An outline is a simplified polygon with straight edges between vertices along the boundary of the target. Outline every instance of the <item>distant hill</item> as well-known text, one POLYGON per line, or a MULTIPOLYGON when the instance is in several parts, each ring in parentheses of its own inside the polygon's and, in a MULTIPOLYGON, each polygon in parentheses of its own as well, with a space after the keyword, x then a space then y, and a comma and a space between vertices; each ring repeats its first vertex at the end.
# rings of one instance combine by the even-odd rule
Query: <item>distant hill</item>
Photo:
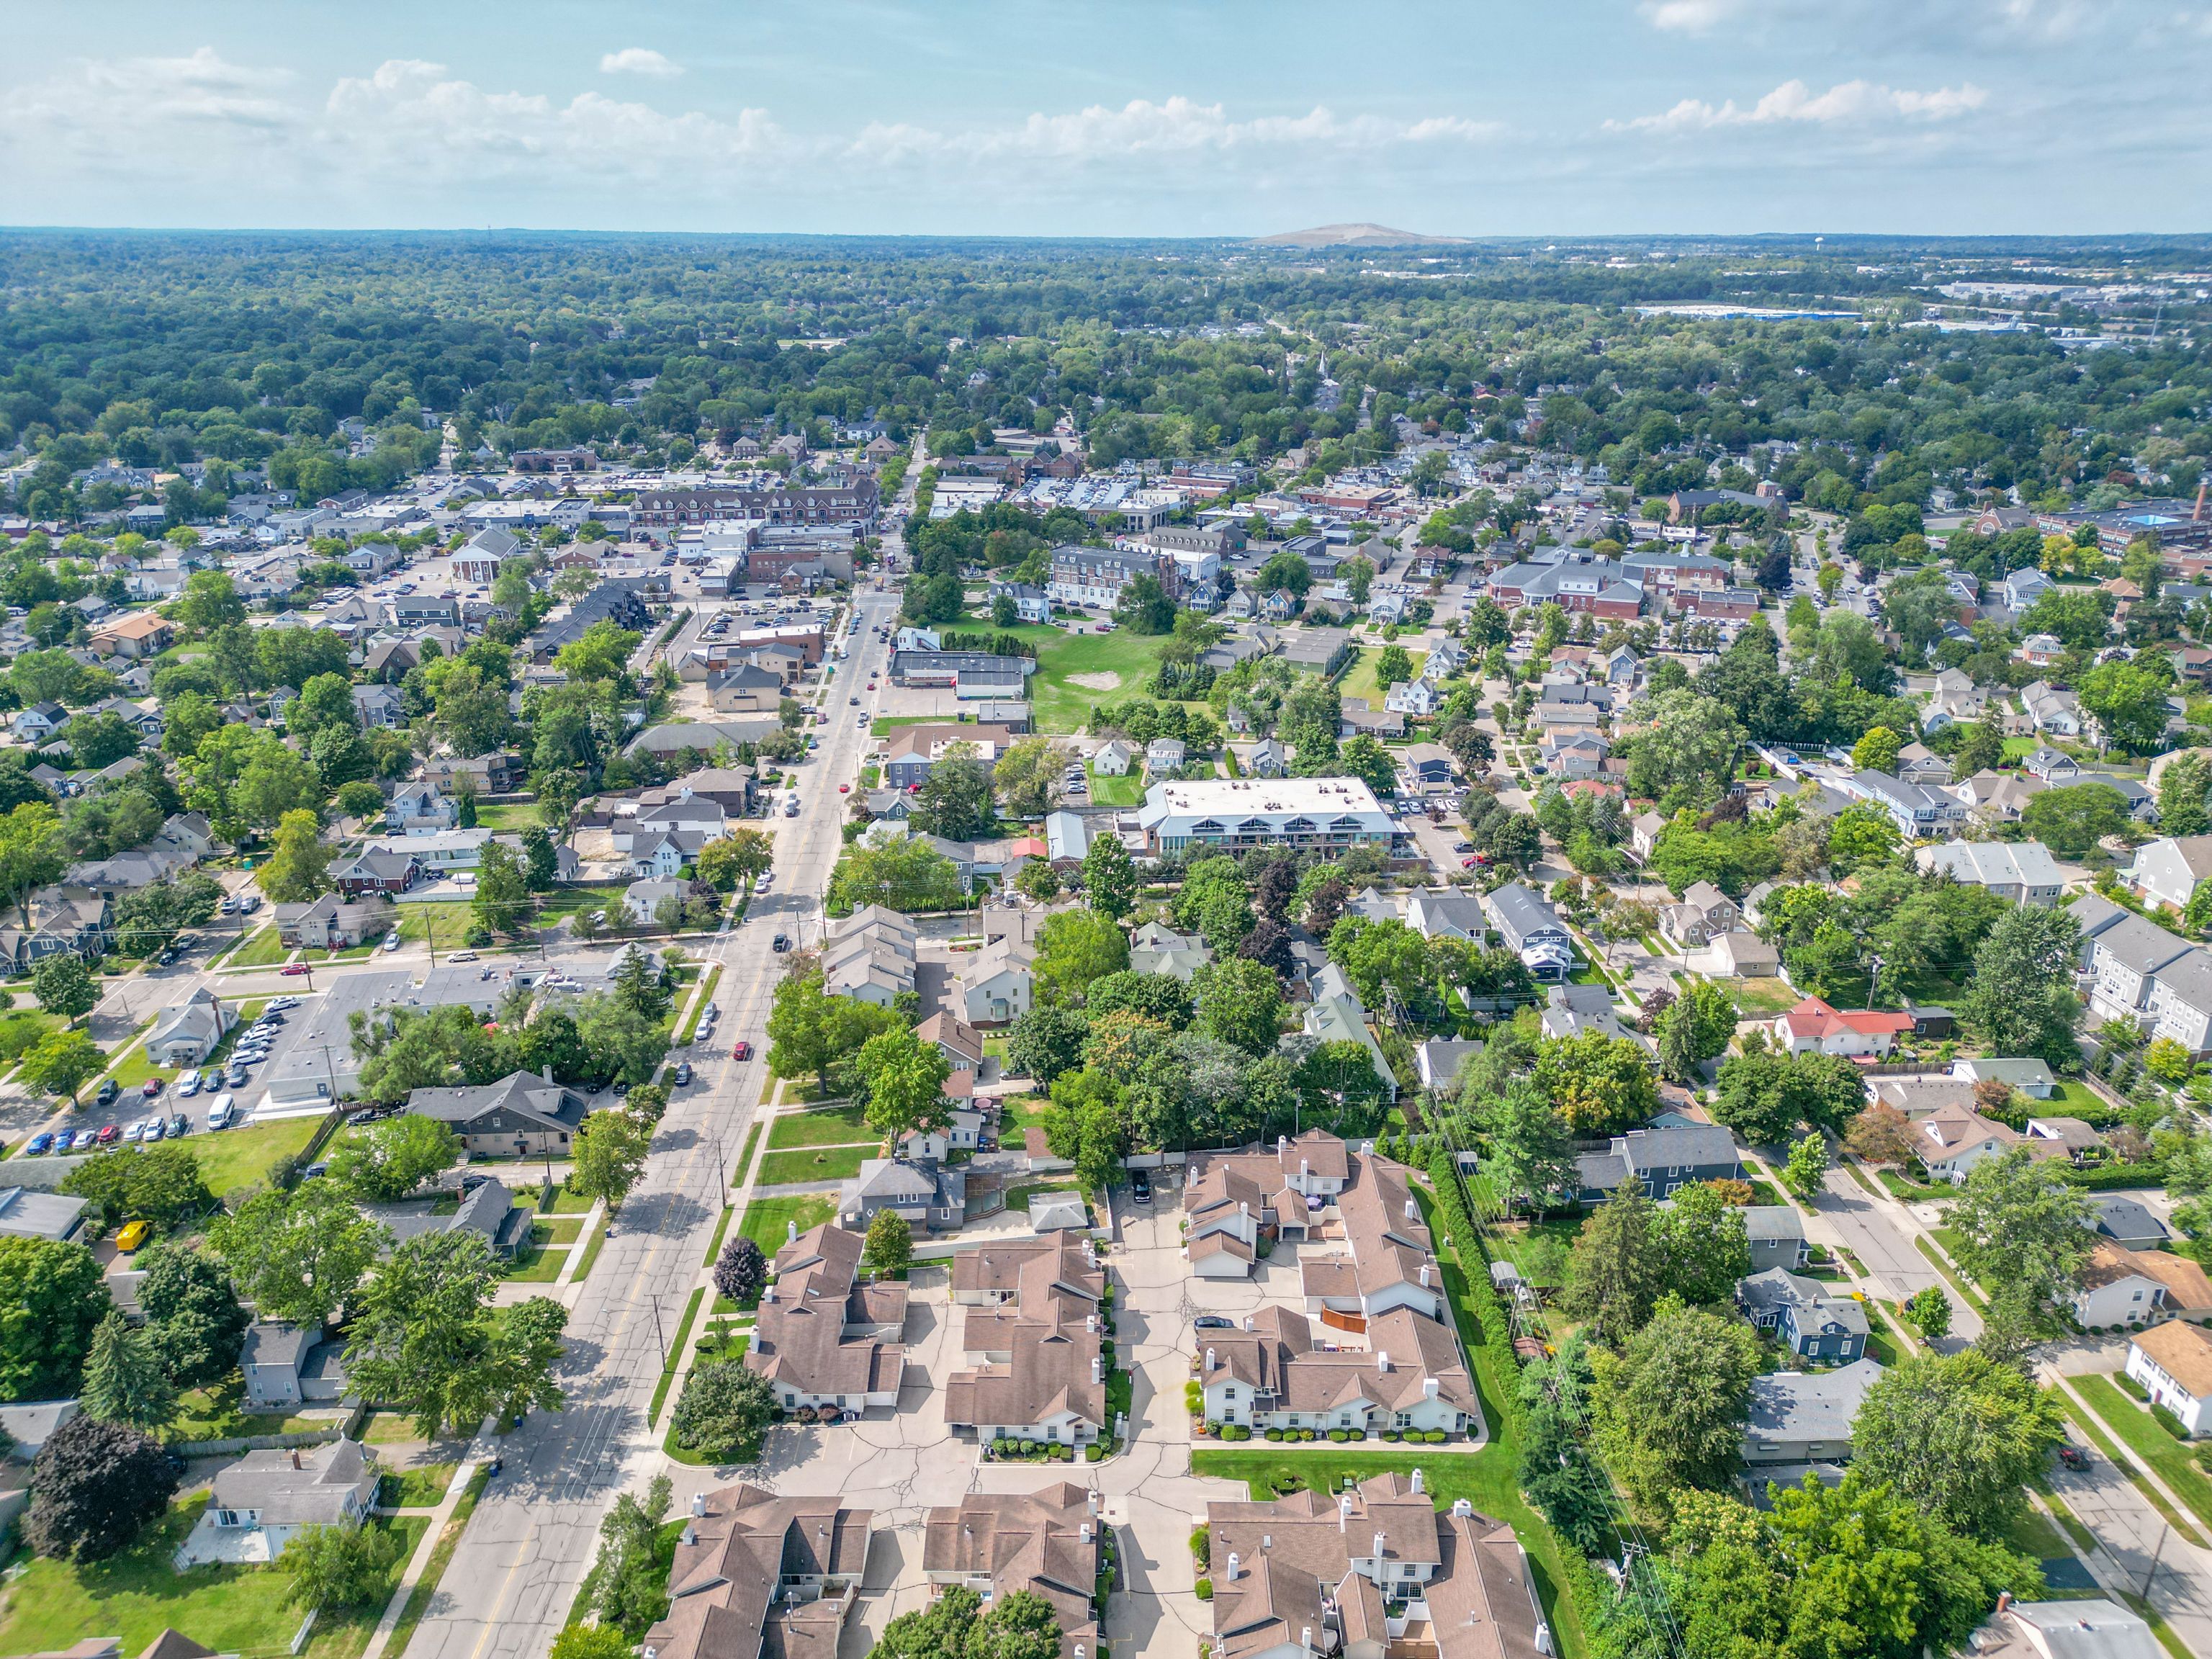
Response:
POLYGON ((1466 239, 1418 234, 1370 223, 1349 223, 1330 225, 1252 239, 1261 245, 1306 247, 1345 246, 1395 246, 1462 244, 1466 239))

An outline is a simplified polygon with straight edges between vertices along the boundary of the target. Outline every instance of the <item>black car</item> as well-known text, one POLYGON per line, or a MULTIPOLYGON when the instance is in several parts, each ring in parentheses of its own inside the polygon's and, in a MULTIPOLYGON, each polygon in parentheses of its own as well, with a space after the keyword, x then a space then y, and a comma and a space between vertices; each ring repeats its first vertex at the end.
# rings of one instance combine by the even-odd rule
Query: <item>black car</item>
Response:
POLYGON ((95 1096, 95 1104, 103 1108, 112 1103, 118 1097, 120 1091, 119 1086, 112 1078, 104 1081, 95 1096))
POLYGON ((789 940, 784 933, 777 933, 772 941, 772 950, 778 953, 787 951, 790 947, 789 940))
POLYGON ((188 1134, 192 1127, 191 1119, 187 1114, 180 1111, 173 1115, 170 1121, 167 1135, 173 1139, 188 1134))
POLYGON ((1194 1319, 1194 1328, 1201 1330, 1236 1328, 1234 1322, 1229 1318, 1214 1316, 1200 1316, 1194 1319))
POLYGON ((1151 1182, 1146 1171, 1139 1170, 1133 1172, 1132 1182, 1133 1198, 1137 1204, 1150 1204, 1152 1198, 1151 1182))

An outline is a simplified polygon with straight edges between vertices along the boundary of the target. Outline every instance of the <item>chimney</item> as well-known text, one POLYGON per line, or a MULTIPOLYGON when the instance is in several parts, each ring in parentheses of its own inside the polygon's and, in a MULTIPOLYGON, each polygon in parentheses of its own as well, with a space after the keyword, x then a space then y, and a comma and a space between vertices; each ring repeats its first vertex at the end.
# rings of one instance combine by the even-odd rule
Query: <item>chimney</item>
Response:
POLYGON ((1310 1651, 1313 1642, 1313 1628, 1310 1626, 1302 1627, 1301 1649, 1310 1651))
POLYGON ((1378 1373, 1389 1373, 1393 1370, 1387 1351, 1378 1350, 1376 1355, 1378 1373))
POLYGON ((798 1237, 798 1231, 795 1218, 787 1218, 787 1243, 795 1243, 798 1237))
POLYGON ((555 1079, 552 1069, 549 1064, 544 1070, 543 1074, 544 1081, 549 1085, 555 1085, 555 1079))
POLYGON ((1249 1218, 1249 1200, 1239 1200, 1239 1212, 1241 1218, 1249 1218))
POLYGON ((1423 1471, 1417 1466, 1411 1473, 1411 1490, 1413 1495, 1423 1495, 1425 1492, 1425 1481, 1423 1471))
POLYGON ((1094 1383, 1102 1383, 1103 1380, 1103 1358, 1102 1355, 1094 1355, 1092 1365, 1092 1380, 1094 1383))
POLYGON ((680 1535, 680 1541, 686 1547, 696 1545, 697 1539, 696 1528, 687 1521, 680 1535))
POLYGON ((1095 1314, 1086 1316, 1086 1332, 1095 1334, 1098 1329, 1098 1316, 1095 1314))
POLYGON ((1225 1579, 1232 1583, 1237 1578, 1241 1560, 1240 1555, 1235 1552, 1231 1552, 1227 1558, 1225 1579))
POLYGON ((293 1449, 290 1454, 291 1467, 295 1470, 301 1469, 304 1466, 298 1449, 293 1449))
POLYGON ((1092 1528, 1091 1522, 1085 1522, 1080 1527, 1079 1531, 1080 1541, 1087 1545, 1092 1541, 1092 1528))
POLYGON ((1217 1359, 1216 1350, 1209 1346, 1206 1353, 1205 1370, 1209 1372, 1217 1368, 1217 1359))
POLYGON ((1091 1514, 1095 1515, 1098 1512, 1099 1504, 1099 1492, 1095 1487, 1087 1492, 1087 1509, 1091 1514))
POLYGON ((1434 1400, 1439 1397, 1440 1387, 1440 1380, 1432 1376, 1423 1377, 1423 1397, 1426 1400, 1434 1400))
POLYGON ((705 1494, 702 1492, 695 1495, 690 1503, 690 1513, 693 1517, 699 1518, 704 1517, 707 1512, 707 1503, 705 1494))
POLYGON ((1301 1158, 1300 1174, 1302 1188, 1310 1178, 1310 1163, 1309 1158, 1301 1158))
POLYGON ((1387 1548, 1386 1534, 1379 1530, 1373 1534, 1372 1546, 1372 1556, 1379 1565, 1386 1557, 1387 1548))
POLYGON ((1353 1500, 1348 1493, 1340 1497, 1339 1501, 1340 1532, 1348 1532, 1348 1521, 1353 1510, 1353 1500))
POLYGON ((1425 1261, 1421 1265, 1419 1270, 1419 1285, 1425 1289, 1431 1287, 1431 1265, 1425 1261))
POLYGON ((2203 521, 2207 510, 2207 489, 2212 489, 2212 480, 2201 481, 2199 489, 2191 516, 2191 522, 2196 523, 2203 521))
POLYGON ((1249 1332, 1256 1329, 1254 1316, 1247 1315, 1243 1317, 1243 1328, 1249 1332))
POLYGON ((1278 1143, 1278 1156, 1286 1153, 1290 1143, 1288 1138, 1279 1133, 1278 1143))
POLYGON ((2002 1614, 2008 1610, 2013 1600, 2011 1594, 2008 1592, 2001 1592, 1996 1605, 1996 1613, 2002 1614))
POLYGON ((1473 1513, 1471 1504, 1468 1499, 1462 1498, 1454 1500, 1450 1512, 1455 1517, 1464 1518, 1470 1517, 1473 1513))

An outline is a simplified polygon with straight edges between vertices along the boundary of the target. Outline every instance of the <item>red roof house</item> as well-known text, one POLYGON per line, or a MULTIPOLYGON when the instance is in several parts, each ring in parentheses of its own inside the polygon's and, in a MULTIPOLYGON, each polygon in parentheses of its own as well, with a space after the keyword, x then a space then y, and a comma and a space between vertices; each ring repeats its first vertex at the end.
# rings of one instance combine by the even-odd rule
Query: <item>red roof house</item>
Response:
POLYGON ((1819 997, 1808 997, 1777 1019, 1773 1027, 1774 1036, 1791 1053, 1815 1052, 1848 1056, 1887 1056, 1898 1036, 1913 1029, 1910 1014, 1883 1011, 1838 1011, 1819 997))

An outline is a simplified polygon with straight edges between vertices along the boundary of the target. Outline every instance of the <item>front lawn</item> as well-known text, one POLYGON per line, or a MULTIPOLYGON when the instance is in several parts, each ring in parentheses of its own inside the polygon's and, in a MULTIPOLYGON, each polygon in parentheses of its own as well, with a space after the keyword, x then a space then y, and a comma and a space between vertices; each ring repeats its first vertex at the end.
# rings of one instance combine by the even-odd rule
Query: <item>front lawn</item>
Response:
POLYGON ((290 949, 280 942, 276 927, 272 924, 263 927, 245 939, 221 963, 225 967, 244 968, 279 965, 290 955, 290 949))
POLYGON ((33 1008, 18 1008, 0 1014, 0 1064, 11 1064, 49 1030, 59 1029, 64 1023, 60 1018, 33 1008))
POLYGON ((250 1413, 242 1407, 243 1378, 234 1374, 230 1379, 206 1389, 190 1390, 181 1395, 179 1414, 161 1437, 169 1442, 191 1442, 308 1431, 324 1426, 322 1421, 291 1417, 283 1412, 250 1413))
POLYGON ((757 1198, 747 1206, 738 1228, 741 1235, 752 1238, 770 1257, 787 1243, 787 1224, 794 1224, 801 1233, 832 1218, 835 1212, 834 1200, 825 1194, 757 1198))
MULTIPOLYGON (((61 1650, 89 1634, 119 1635, 126 1654, 141 1651, 167 1627, 191 1632, 192 1639, 224 1653, 272 1653, 285 1650, 303 1618, 302 1611, 283 1604, 290 1575, 270 1566, 205 1565, 179 1574, 169 1560, 205 1505, 204 1496, 174 1506, 131 1547, 105 1561, 80 1565, 46 1558, 31 1558, 9 1587, 0 1623, 0 1647, 11 1653, 61 1650)), ((373 1626, 385 1599, 379 1597, 358 1614, 318 1623, 316 1649, 356 1616, 363 1620, 362 1636, 373 1626)), ((404 1533, 410 1552, 425 1523, 420 1520, 375 1522, 404 1533)))
POLYGON ((442 1498, 459 1465, 454 1462, 440 1462, 380 1475, 375 1500, 379 1506, 394 1508, 434 1508, 442 1498))
POLYGON ((2149 1413, 2122 1393, 2107 1376, 2088 1375, 2073 1378, 2075 1386, 2136 1458, 2150 1467, 2200 1522, 2212 1527, 2212 1481, 2190 1455, 2185 1443, 2174 1439, 2149 1413))
POLYGON ((855 1143, 870 1139, 863 1108, 854 1104, 777 1116, 770 1125, 768 1144, 771 1151, 855 1143))
POLYGON ((1142 804, 1145 797, 1145 786, 1139 773, 1134 770, 1121 775, 1101 775, 1094 769, 1090 772, 1090 793, 1091 804, 1097 806, 1133 807, 1142 804))
POLYGON ((810 1148, 769 1153, 763 1161, 757 1183, 764 1186, 845 1180, 858 1175, 864 1159, 879 1153, 880 1142, 861 1146, 831 1146, 817 1150, 810 1148))

